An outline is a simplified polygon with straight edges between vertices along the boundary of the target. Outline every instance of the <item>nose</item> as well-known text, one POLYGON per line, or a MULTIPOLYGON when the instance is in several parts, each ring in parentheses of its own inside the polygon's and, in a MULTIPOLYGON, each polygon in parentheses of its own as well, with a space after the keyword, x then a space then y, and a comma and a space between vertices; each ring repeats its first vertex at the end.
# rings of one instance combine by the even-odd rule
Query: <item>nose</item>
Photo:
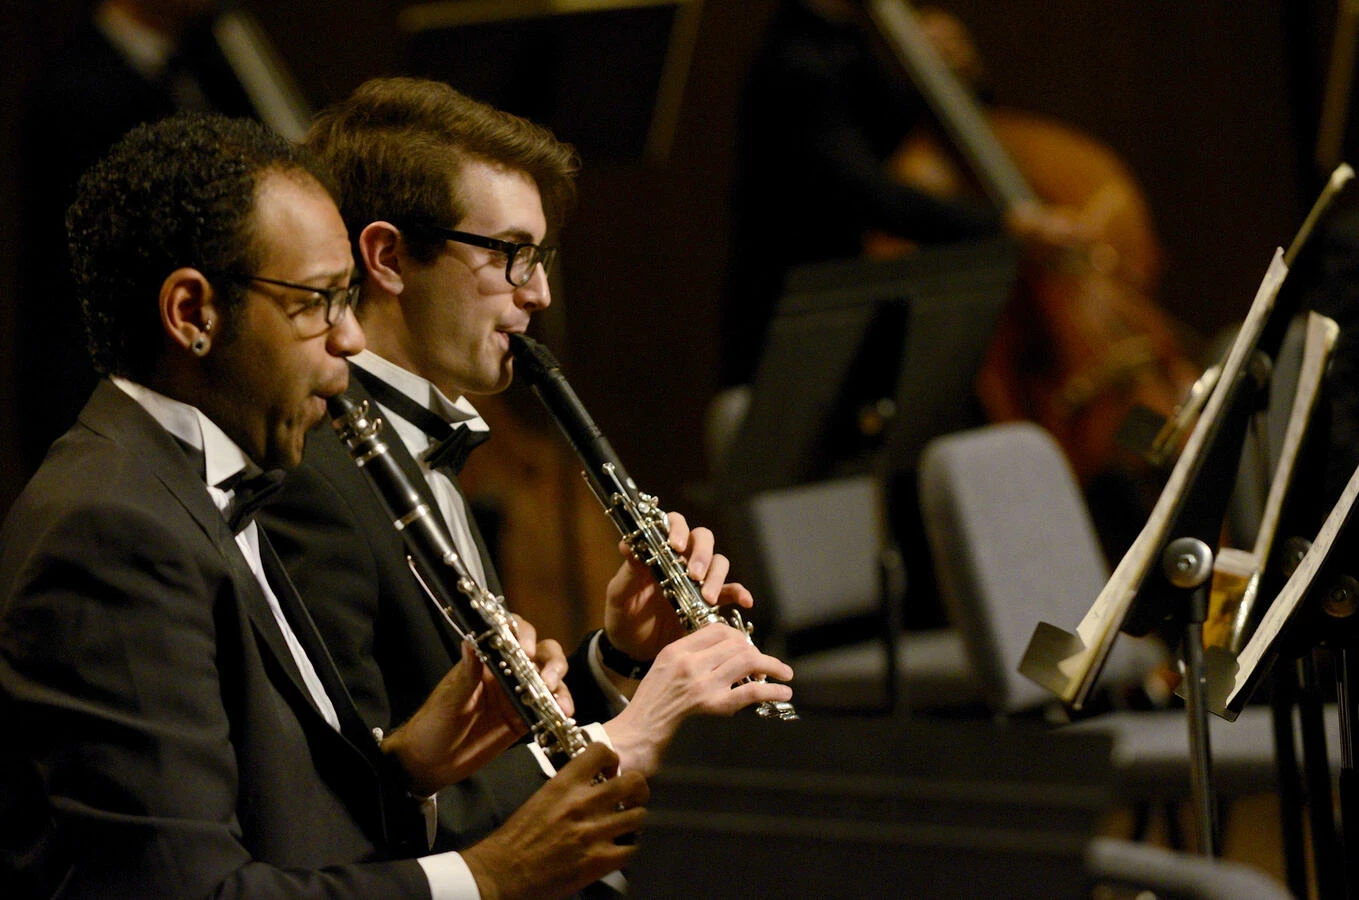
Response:
POLYGON ((327 333, 327 350, 332 356, 347 357, 356 354, 365 348, 365 335, 353 309, 347 306, 340 318, 327 333))
POLYGON ((534 267, 531 277, 526 283, 515 289, 514 294, 516 305, 530 312, 546 309, 551 303, 550 288, 545 270, 542 264, 538 263, 534 267))

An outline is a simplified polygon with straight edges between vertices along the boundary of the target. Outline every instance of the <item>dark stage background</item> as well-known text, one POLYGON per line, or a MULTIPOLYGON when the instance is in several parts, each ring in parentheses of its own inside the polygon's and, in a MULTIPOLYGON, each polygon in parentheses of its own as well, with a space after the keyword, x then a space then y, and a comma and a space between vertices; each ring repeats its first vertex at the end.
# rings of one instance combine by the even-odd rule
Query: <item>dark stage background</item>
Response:
MULTIPOLYGON (((1243 315, 1275 245, 1288 241, 1314 188, 1302 159, 1310 150, 1335 0, 1157 3, 1144 0, 1008 0, 945 0, 969 26, 991 73, 997 102, 1063 118, 1113 145, 1127 160, 1148 194, 1168 259, 1161 302, 1204 338, 1243 315)), ((578 390, 641 484, 683 509, 687 486, 704 477, 700 434, 702 411, 716 389, 718 304, 727 261, 728 198, 739 88, 773 3, 768 0, 706 0, 671 155, 663 162, 608 163, 586 158, 579 203, 568 224, 559 300, 566 310, 564 350, 578 390)), ((69 0, 5 0, 0 35, 0 103, 5 111, 0 138, 0 265, 0 510, 6 509, 21 486, 15 441, 22 426, 14 414, 14 274, 17 102, 25 83, 83 13, 85 4, 69 0)), ((339 98, 369 76, 402 71, 407 52, 395 17, 406 4, 379 0, 247 2, 271 33, 314 106, 339 98)))

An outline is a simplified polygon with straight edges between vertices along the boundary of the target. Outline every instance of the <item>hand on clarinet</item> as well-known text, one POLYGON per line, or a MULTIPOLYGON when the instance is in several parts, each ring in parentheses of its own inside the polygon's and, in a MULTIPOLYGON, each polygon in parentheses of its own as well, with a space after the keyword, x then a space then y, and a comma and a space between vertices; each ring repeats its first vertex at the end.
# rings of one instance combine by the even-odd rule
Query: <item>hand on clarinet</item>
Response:
POLYGON ((741 631, 724 624, 710 624, 663 647, 648 673, 639 683, 627 708, 603 726, 619 756, 624 771, 639 771, 648 776, 655 773, 664 750, 683 720, 696 714, 730 716, 744 708, 763 701, 790 701, 793 691, 785 684, 761 681, 738 682, 757 675, 785 681, 793 679, 793 670, 777 658, 761 653, 741 631))
MULTIPOLYGON (((626 559, 607 587, 604 626, 611 645, 637 661, 653 660, 662 648, 684 636, 685 632, 670 602, 662 593, 650 570, 634 556, 625 543, 619 543, 626 559)), ((735 605, 749 609, 754 603, 751 593, 739 583, 725 583, 731 563, 725 556, 714 552, 715 543, 713 532, 701 526, 690 531, 684 516, 671 511, 668 515, 670 545, 686 560, 689 575, 700 584, 702 597, 711 605, 735 605)))
POLYGON ((484 900, 535 900, 568 895, 622 867, 637 848, 615 842, 620 836, 636 833, 643 824, 649 793, 644 777, 639 772, 628 772, 596 782, 599 773, 611 774, 618 768, 618 756, 601 743, 592 743, 584 752, 569 762, 497 830, 462 853, 484 900))
MULTIPOLYGON (((386 737, 381 746, 384 753, 395 754, 410 778, 411 792, 423 797, 467 777, 509 747, 526 731, 526 726, 499 683, 476 656, 470 644, 463 643, 461 660, 449 671, 411 719, 386 737)), ((563 682, 568 660, 556 640, 536 641, 536 630, 526 621, 514 615, 519 642, 538 667, 546 683, 568 716, 574 712, 573 702, 563 682)))

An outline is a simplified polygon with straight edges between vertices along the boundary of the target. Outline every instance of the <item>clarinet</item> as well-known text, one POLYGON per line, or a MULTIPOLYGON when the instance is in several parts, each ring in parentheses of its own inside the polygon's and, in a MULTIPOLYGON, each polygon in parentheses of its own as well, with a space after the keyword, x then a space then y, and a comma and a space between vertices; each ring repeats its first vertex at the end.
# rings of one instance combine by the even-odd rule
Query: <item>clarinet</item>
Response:
POLYGON ((515 635, 515 625, 502 600, 478 584, 453 545, 437 515, 423 500, 381 439, 382 419, 369 416, 368 404, 339 396, 327 400, 332 425, 358 467, 364 472, 404 538, 409 568, 443 620, 464 640, 471 642, 479 659, 486 665, 506 692, 539 747, 557 769, 585 750, 591 739, 561 707, 515 635))
MULTIPOLYGON (((689 576, 685 562, 669 543, 669 522, 656 497, 640 491, 564 376, 558 361, 544 345, 521 334, 509 334, 510 347, 522 374, 548 410, 586 468, 584 474, 595 495, 637 558, 649 568, 674 610, 687 634, 720 621, 740 630, 752 644, 753 625, 744 621, 738 610, 730 608, 721 613, 703 598, 698 584, 689 576)), ((759 716, 787 721, 800 718, 791 703, 762 700, 755 709, 759 716)), ((751 676, 740 683, 765 680, 763 676, 751 676)))

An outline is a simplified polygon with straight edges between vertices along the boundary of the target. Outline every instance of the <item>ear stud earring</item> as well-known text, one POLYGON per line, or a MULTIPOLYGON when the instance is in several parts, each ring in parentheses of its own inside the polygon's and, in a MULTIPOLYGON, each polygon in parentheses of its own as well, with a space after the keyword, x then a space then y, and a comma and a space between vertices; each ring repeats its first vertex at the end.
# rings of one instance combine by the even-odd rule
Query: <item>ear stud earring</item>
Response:
POLYGON ((211 331, 214 323, 212 319, 206 319, 202 325, 201 332, 190 345, 193 352, 197 355, 201 356, 205 354, 208 348, 208 340, 207 336, 211 331))

